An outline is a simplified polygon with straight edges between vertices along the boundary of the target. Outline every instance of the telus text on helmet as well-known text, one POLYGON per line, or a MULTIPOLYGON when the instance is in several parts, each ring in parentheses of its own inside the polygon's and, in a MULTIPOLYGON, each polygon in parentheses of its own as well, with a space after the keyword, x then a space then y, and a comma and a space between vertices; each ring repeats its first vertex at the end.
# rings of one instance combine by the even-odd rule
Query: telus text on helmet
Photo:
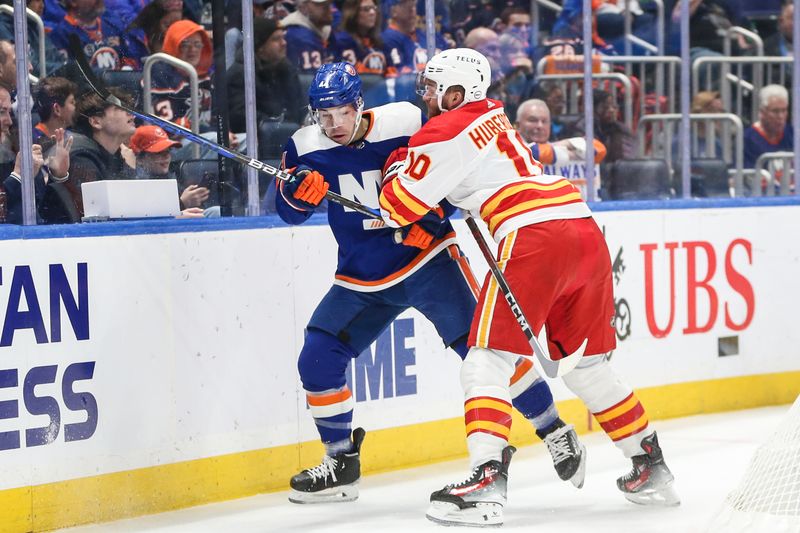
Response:
POLYGON ((475 64, 480 64, 480 61, 476 58, 457 55, 456 60, 462 61, 475 64))

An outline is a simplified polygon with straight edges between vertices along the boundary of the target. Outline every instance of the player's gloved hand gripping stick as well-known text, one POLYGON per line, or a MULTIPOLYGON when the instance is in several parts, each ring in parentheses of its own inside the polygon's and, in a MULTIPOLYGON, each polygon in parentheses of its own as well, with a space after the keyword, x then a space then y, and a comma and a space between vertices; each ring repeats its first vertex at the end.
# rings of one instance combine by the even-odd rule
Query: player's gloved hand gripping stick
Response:
POLYGON ((503 295, 523 332, 529 341, 536 358, 547 376, 553 378, 563 376, 575 368, 581 360, 588 342, 587 338, 576 352, 556 361, 552 360, 547 349, 545 328, 543 324, 538 340, 534 333, 507 281, 503 273, 500 269, 474 218, 465 212, 465 220, 485 259, 503 295))
MULTIPOLYGON (((277 168, 229 149, 194 133, 190 130, 154 115, 130 108, 109 92, 107 88, 94 74, 84 54, 79 38, 73 34, 69 40, 70 53, 90 88, 108 103, 122 109, 147 123, 158 125, 167 132, 184 137, 191 141, 207 148, 222 156, 253 168, 265 174, 286 182, 302 181, 303 177, 299 178, 291 173, 277 168)), ((372 218, 381 220, 380 212, 328 190, 325 194, 325 198, 372 218)))

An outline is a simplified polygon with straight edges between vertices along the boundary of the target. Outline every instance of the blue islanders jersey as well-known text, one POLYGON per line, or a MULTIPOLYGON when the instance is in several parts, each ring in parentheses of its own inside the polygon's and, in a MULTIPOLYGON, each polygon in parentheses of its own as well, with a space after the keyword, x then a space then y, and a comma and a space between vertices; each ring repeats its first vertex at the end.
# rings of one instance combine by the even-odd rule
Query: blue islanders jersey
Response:
POLYGON ((770 152, 783 151, 793 151, 794 139, 793 128, 791 124, 787 124, 779 137, 772 138, 760 127, 760 123, 756 123, 744 131, 744 158, 743 163, 745 168, 754 168, 756 161, 760 155, 770 152))
POLYGON ((323 40, 321 36, 309 28, 299 25, 290 25, 286 27, 287 55, 288 59, 302 72, 315 72, 324 63, 329 62, 329 53, 327 49, 328 43, 323 40))
MULTIPOLYGON (((396 69, 397 74, 403 74, 422 71, 428 60, 427 53, 427 40, 426 33, 418 28, 415 31, 415 35, 411 36, 400 31, 395 27, 390 25, 383 31, 382 36, 384 43, 384 50, 389 66, 396 69)), ((449 48, 441 34, 436 33, 435 54, 449 48)))
POLYGON ((80 39, 85 54, 93 68, 107 70, 118 70, 125 66, 133 67, 138 66, 140 58, 131 57, 126 47, 122 36, 123 32, 107 17, 97 17, 95 24, 89 27, 82 27, 77 20, 67 14, 49 35, 54 46, 68 56, 68 43, 69 35, 76 34, 80 39))
MULTIPOLYGON (((320 172, 330 184, 330 190, 367 206, 377 209, 384 163, 392 151, 401 146, 407 146, 409 138, 420 128, 423 121, 421 111, 411 103, 401 102, 377 107, 363 113, 371 122, 364 140, 351 146, 342 146, 327 138, 316 124, 302 128, 291 137, 285 148, 283 167, 288 168, 303 164, 320 172)), ((328 221, 338 245, 338 261, 334 284, 362 292, 373 292, 393 286, 407 278, 448 246, 456 243, 455 234, 449 222, 444 224, 429 247, 425 250, 394 243, 394 228, 386 228, 383 223, 329 201, 328 206, 328 221)), ((278 215, 289 224, 300 224, 309 218, 313 212, 296 210, 278 193, 275 198, 278 215)))
POLYGON ((347 32, 340 31, 335 33, 330 46, 334 61, 341 61, 349 63, 355 67, 357 72, 362 73, 371 73, 385 75, 391 75, 395 73, 393 67, 387 71, 387 63, 386 58, 383 52, 374 46, 370 39, 366 38, 357 38, 347 32))

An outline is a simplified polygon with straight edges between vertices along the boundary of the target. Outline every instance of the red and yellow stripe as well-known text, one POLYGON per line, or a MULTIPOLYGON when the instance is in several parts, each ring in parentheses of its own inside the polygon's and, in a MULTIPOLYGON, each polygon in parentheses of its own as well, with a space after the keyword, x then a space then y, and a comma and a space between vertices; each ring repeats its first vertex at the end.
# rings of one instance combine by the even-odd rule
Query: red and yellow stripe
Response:
POLYGON ((389 215, 390 219, 402 226, 408 225, 418 220, 431 210, 432 208, 417 198, 405 189, 400 181, 395 178, 382 188, 379 200, 380 207, 389 215))
POLYGON ((541 184, 528 181, 510 184, 502 188, 484 202, 481 208, 481 217, 487 225, 492 235, 500 225, 511 217, 539 209, 575 203, 582 201, 580 193, 568 180, 562 179, 550 184, 541 184))
MULTIPOLYGON (((481 311, 478 323, 476 335, 476 347, 488 348, 492 319, 496 304, 499 287, 494 276, 489 275, 483 302, 481 304, 481 311)), ((502 272, 507 262, 510 257, 517 234, 517 231, 513 231, 502 240, 498 261, 498 266, 502 272)))
POLYGON ((638 433, 647 428, 649 421, 646 412, 636 396, 632 393, 620 402, 605 410, 594 414, 595 418, 600 424, 603 429, 614 442, 619 441, 638 433))
POLYGON ((477 432, 486 433, 508 440, 512 421, 511 413, 512 407, 510 403, 497 398, 481 396, 468 399, 465 403, 465 420, 467 436, 477 432))
POLYGON ((307 392, 306 396, 309 407, 314 418, 325 418, 334 416, 345 413, 352 410, 354 403, 351 392, 346 385, 343 388, 331 391, 319 392, 307 392))

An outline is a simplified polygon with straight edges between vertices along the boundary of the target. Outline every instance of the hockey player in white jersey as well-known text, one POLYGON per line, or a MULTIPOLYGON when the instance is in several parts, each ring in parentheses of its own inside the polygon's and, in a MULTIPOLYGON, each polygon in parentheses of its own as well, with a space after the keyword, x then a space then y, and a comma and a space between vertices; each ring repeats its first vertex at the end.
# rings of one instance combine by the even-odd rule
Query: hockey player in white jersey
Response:
MULTIPOLYGON (((292 477, 290 500, 297 503, 355 500, 358 496, 357 482, 360 476, 360 448, 366 432, 351 428, 355 403, 346 381, 346 368, 351 359, 359 356, 402 311, 412 306, 432 322, 445 345, 452 348, 462 359, 466 356, 470 324, 476 303, 452 226, 442 215, 454 212, 448 204, 403 231, 402 243, 395 242, 396 230, 336 203, 328 204, 328 221, 339 248, 338 263, 332 286, 316 308, 308 324, 298 366, 309 409, 327 452, 321 463, 292 477)), ((360 78, 351 64, 335 63, 320 67, 309 90, 310 106, 317 124, 296 131, 285 147, 284 164, 304 179, 289 183, 280 180, 276 206, 279 216, 289 224, 305 223, 323 199, 328 189, 377 209, 382 173, 388 155, 405 145, 423 123, 421 111, 410 103, 394 103, 364 111, 360 78)), ((573 427, 560 420, 549 389, 528 360, 520 359, 509 379, 513 391, 509 402, 529 420, 550 450, 558 476, 578 486, 583 483, 585 455, 573 427)))
MULTIPOLYGON (((410 140, 406 159, 386 170, 379 203, 387 225, 401 227, 413 223, 444 199, 484 220, 498 245, 497 260, 535 333, 545 330, 548 350, 553 357, 566 357, 583 349, 583 359, 575 370, 563 377, 565 384, 583 401, 615 444, 634 463, 631 471, 617 480, 618 487, 631 502, 675 505, 679 503, 655 433, 632 389, 620 380, 607 361, 607 354, 615 348, 615 334, 611 324, 614 313, 610 258, 604 238, 577 189, 563 177, 542 175, 542 169, 505 115, 501 102, 485 98, 492 74, 486 57, 471 49, 451 49, 430 59, 421 76, 419 88, 428 108, 429 120, 410 140)), ((432 493, 427 518, 444 524, 497 525, 503 522, 508 466, 514 450, 507 441, 511 423, 508 381, 518 354, 532 354, 531 348, 490 272, 484 283, 471 328, 468 353, 460 373, 465 395, 465 422, 472 470, 467 479, 432 493)))

